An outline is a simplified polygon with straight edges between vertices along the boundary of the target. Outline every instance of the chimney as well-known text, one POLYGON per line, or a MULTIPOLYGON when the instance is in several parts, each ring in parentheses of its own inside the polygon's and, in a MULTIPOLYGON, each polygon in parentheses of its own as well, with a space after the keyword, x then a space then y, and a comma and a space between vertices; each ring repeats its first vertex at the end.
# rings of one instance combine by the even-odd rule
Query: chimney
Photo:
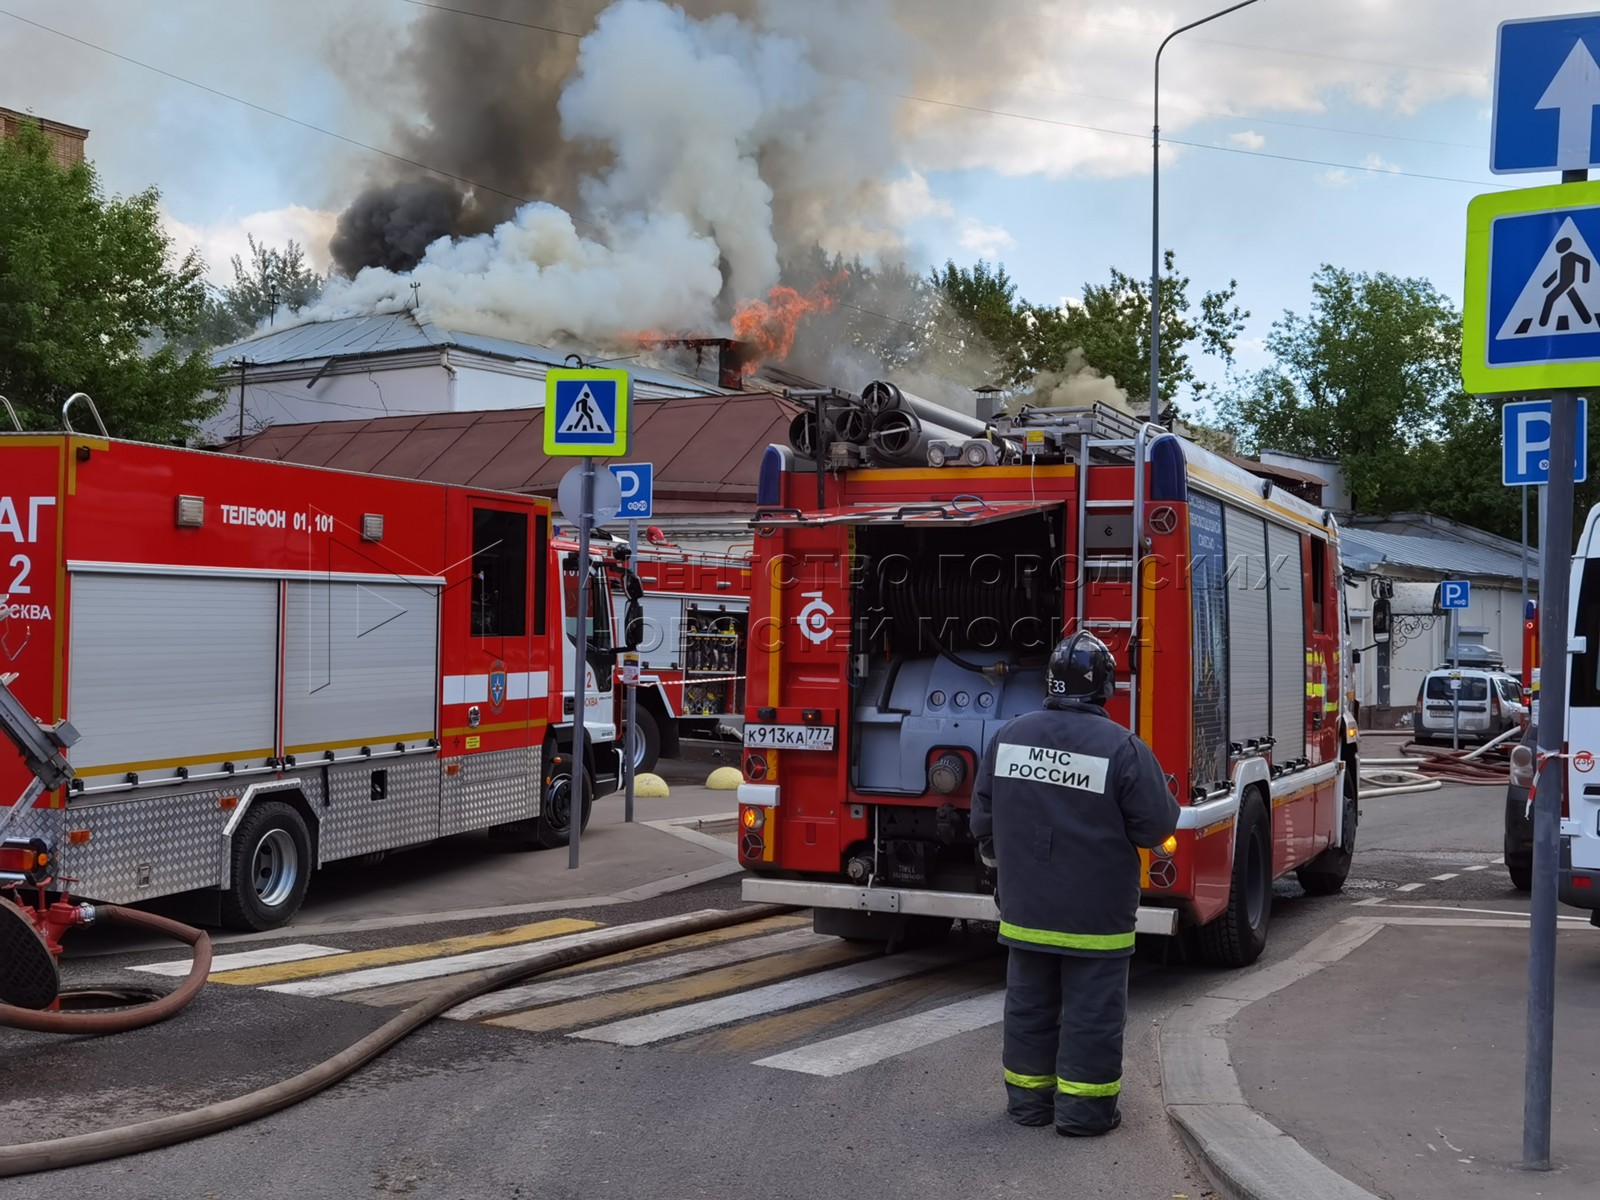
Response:
POLYGON ((974 389, 976 396, 975 415, 978 420, 985 422, 990 422, 996 417, 1001 403, 1001 396, 1003 389, 990 385, 984 385, 974 389))
POLYGON ((753 361, 752 347, 747 343, 732 339, 718 339, 718 386, 730 390, 743 390, 744 368, 753 361))

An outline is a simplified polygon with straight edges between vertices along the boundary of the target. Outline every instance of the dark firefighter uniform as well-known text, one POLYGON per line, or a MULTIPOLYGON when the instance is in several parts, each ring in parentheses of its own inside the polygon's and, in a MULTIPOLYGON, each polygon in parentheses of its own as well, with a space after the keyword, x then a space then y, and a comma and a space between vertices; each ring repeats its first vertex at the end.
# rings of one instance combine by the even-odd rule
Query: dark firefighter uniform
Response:
POLYGON ((1103 706, 1114 690, 1114 659, 1099 640, 1080 632, 1061 644, 1052 656, 1046 708, 1012 720, 992 739, 975 782, 970 824, 985 861, 997 868, 1001 941, 1009 947, 1003 1059, 1009 1114, 1022 1125, 1055 1124, 1061 1134, 1085 1136, 1107 1133, 1121 1122, 1118 1108, 1128 975, 1140 889, 1139 847, 1159 846, 1176 828, 1180 810, 1151 751, 1139 738, 1107 717, 1103 706))

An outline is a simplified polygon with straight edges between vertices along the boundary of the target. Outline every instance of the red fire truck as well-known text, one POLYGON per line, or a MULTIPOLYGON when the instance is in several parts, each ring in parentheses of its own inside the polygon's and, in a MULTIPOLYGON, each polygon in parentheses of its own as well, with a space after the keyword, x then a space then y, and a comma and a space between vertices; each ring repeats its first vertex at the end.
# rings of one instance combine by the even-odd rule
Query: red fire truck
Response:
POLYGON ((977 861, 967 821, 974 772, 987 743, 1007 720, 1042 704, 1044 660, 1064 631, 1092 629, 1116 652, 1120 676, 1109 712, 1151 744, 1183 809, 1177 835, 1143 857, 1139 932, 1172 935, 1193 927, 1205 958, 1228 966, 1251 963, 1265 945, 1274 879, 1293 871, 1311 894, 1339 891, 1349 870, 1357 818, 1357 736, 1350 698, 1337 528, 1330 514, 1186 440, 1108 409, 1027 409, 946 441, 923 429, 924 466, 905 466, 907 443, 830 444, 823 462, 803 463, 789 447, 770 447, 761 471, 740 819, 745 898, 813 906, 819 932, 890 940, 947 927, 954 918, 997 920, 993 883, 977 861))
POLYGON ((688 552, 669 546, 641 546, 633 567, 643 586, 642 611, 644 626, 639 647, 640 669, 635 723, 625 740, 637 771, 653 771, 658 755, 677 756, 681 736, 716 737, 723 721, 743 718, 751 571, 749 556, 688 552))
MULTIPOLYGON (((258 930, 284 923, 300 904, 313 867, 488 827, 533 846, 565 845, 574 807, 571 754, 578 567, 574 550, 552 540, 548 500, 66 434, 0 434, 0 668, 32 715, 48 724, 68 718, 82 736, 69 754, 77 779, 28 806, 0 807, 0 838, 37 840, 53 854, 57 878, 83 897, 119 904, 200 889, 215 889, 224 923, 258 930)), ((596 564, 587 645, 586 766, 591 796, 614 790, 620 771, 609 694, 615 661, 607 571, 596 564)), ((29 779, 20 760, 0 760, 0 799, 21 794, 29 779)))

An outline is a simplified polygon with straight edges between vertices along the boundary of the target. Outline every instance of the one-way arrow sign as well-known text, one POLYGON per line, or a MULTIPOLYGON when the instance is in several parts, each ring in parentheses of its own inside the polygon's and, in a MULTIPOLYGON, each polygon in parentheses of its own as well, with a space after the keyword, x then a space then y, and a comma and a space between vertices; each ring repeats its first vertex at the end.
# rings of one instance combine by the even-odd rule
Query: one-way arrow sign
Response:
POLYGON ((1595 110, 1600 104, 1600 67, 1595 56, 1600 50, 1600 13, 1575 16, 1506 21, 1499 28, 1492 135, 1491 169, 1497 174, 1586 169, 1600 165, 1595 149, 1595 110))
POLYGON ((1536 106, 1539 111, 1554 109, 1558 111, 1557 166, 1563 169, 1587 169, 1593 132, 1595 106, 1600 103, 1600 68, 1584 42, 1579 39, 1536 106))

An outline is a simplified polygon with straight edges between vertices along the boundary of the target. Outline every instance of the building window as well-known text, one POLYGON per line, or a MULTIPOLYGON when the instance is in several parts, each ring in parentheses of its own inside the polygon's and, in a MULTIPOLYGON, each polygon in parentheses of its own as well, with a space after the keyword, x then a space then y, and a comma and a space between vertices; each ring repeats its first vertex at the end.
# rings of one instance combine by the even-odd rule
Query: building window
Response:
POLYGON ((527 630, 528 560, 528 517, 526 513, 476 507, 473 512, 473 541, 471 595, 471 636, 476 637, 523 637, 527 630))

